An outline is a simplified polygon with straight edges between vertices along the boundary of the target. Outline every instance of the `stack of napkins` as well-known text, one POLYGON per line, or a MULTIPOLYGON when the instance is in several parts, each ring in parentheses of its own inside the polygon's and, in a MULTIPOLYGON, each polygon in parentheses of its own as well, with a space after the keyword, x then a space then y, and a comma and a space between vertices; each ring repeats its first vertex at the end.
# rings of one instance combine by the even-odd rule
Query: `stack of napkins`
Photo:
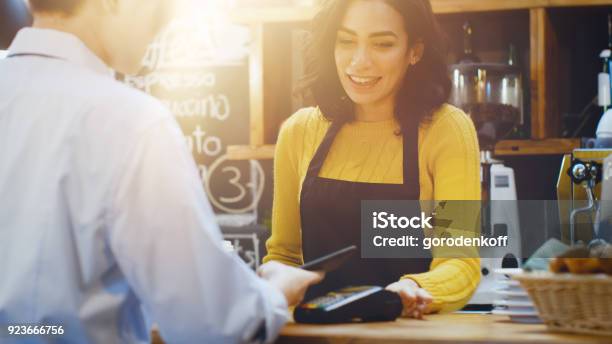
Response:
POLYGON ((511 321, 522 323, 542 323, 532 301, 527 293, 521 286, 519 282, 511 279, 511 275, 524 272, 519 267, 512 269, 497 269, 494 271, 496 280, 500 288, 496 290, 496 299, 493 304, 494 308, 492 314, 499 315, 509 316, 511 321))

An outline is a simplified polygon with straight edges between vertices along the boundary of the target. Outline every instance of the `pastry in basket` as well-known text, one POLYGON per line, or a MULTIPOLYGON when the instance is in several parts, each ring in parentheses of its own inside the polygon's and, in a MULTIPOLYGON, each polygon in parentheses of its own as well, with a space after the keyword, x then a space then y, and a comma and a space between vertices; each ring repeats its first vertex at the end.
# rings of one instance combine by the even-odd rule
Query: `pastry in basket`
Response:
POLYGON ((581 274, 588 274, 597 273, 602 271, 601 266, 599 262, 599 258, 564 258, 564 261, 570 273, 581 274))
MULTIPOLYGON (((585 259, 589 257, 589 251, 587 247, 580 245, 582 246, 573 247, 569 249, 551 261, 550 266, 550 271, 557 273, 566 272, 570 271, 568 263, 571 260, 581 259, 585 259)), ((571 264, 576 270, 576 264, 571 264)))
POLYGON ((564 258, 563 258, 558 257, 553 259, 550 263, 549 268, 551 272, 558 273, 567 272, 568 270, 567 266, 564 261, 564 258))
POLYGON ((601 270, 608 274, 612 274, 612 245, 608 244, 604 244, 606 245, 601 245, 591 250, 591 257, 598 257, 601 270))
POLYGON ((589 250, 586 246, 578 246, 570 249, 551 261, 550 266, 550 270, 555 273, 568 272, 578 274, 591 274, 604 272, 608 274, 612 274, 612 245, 606 244, 604 245, 599 245, 589 250))
POLYGON ((603 271, 604 272, 607 274, 612 275, 612 257, 610 258, 600 258, 600 264, 603 271))

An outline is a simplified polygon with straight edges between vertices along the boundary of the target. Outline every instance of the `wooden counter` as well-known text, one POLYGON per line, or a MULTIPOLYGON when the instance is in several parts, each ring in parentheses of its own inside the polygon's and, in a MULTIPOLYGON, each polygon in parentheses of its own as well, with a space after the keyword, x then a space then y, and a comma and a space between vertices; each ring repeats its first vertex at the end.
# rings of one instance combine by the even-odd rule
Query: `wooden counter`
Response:
POLYGON ((282 330, 281 335, 276 343, 281 344, 348 344, 364 344, 377 343, 388 344, 411 343, 426 343, 430 344, 447 343, 551 343, 612 343, 612 337, 579 335, 549 332, 544 324, 519 324, 510 322, 508 317, 501 316, 474 314, 446 314, 442 315, 429 315, 425 320, 401 319, 395 322, 355 324, 325 325, 309 325, 290 323, 282 330))

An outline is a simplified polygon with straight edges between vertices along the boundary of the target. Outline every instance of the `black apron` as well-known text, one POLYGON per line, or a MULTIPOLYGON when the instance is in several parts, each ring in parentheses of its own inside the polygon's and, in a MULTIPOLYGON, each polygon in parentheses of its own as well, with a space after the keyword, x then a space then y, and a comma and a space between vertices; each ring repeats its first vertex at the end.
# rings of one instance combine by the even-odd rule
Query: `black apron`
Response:
POLYGON ((303 260, 307 262, 350 245, 355 245, 360 249, 351 259, 338 270, 328 273, 323 282, 310 288, 307 294, 307 298, 321 295, 329 291, 352 285, 374 285, 385 286, 398 280, 402 276, 409 273, 419 273, 428 271, 432 257, 405 259, 360 259, 361 204, 361 200, 419 200, 420 193, 418 157, 418 125, 408 129, 403 138, 403 184, 389 184, 354 182, 330 179, 319 177, 319 173, 335 138, 344 124, 334 122, 328 130, 309 165, 302 187, 300 202, 303 260))

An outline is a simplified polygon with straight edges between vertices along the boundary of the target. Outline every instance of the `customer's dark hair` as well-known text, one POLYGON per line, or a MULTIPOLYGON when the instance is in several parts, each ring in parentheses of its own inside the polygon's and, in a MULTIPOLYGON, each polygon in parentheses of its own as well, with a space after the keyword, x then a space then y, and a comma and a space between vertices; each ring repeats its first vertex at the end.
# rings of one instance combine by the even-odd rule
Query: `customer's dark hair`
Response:
POLYGON ((29 0, 30 6, 33 12, 37 12, 58 13, 68 15, 73 14, 85 0, 29 0))
MULTIPOLYGON (((436 20, 429 0, 383 0, 402 14, 409 39, 409 47, 420 41, 424 44, 424 53, 420 61, 408 70, 396 100, 395 114, 403 132, 409 126, 429 118, 448 99, 451 86, 446 63, 447 51, 447 41, 436 20)), ((334 54, 337 32, 350 3, 356 0, 327 0, 313 21, 310 38, 305 49, 306 73, 299 88, 313 98, 325 117, 333 121, 351 121, 354 117, 354 105, 342 87, 337 73, 334 54)))

